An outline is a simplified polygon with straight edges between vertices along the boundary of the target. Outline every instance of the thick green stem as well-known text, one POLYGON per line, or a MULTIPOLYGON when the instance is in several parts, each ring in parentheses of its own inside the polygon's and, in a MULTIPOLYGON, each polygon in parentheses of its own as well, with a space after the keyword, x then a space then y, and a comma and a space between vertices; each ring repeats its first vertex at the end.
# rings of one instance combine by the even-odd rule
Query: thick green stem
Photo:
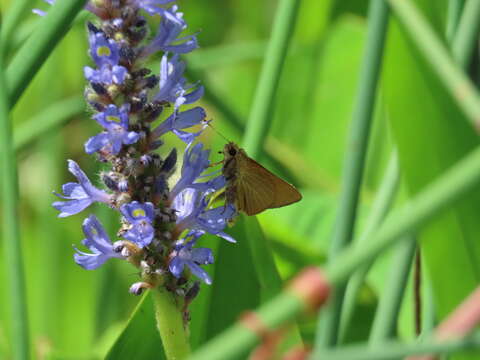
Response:
POLYGON ((465 5, 454 39, 452 46, 452 52, 455 59, 460 66, 464 69, 468 68, 476 45, 478 40, 478 35, 480 27, 480 1, 476 0, 469 0, 465 5))
POLYGON ((379 302, 370 334, 369 339, 369 345, 375 345, 394 336, 396 324, 412 263, 415 254, 416 242, 414 236, 408 236, 409 239, 404 241, 396 246, 394 250, 394 255, 390 267, 390 272, 386 280, 379 302))
POLYGON ((320 353, 316 356, 311 357, 311 360, 322 360, 326 359, 331 360, 394 360, 401 359, 410 355, 420 355, 436 353, 437 354, 451 354, 457 352, 480 348, 480 334, 476 334, 466 338, 440 342, 432 339, 422 342, 404 344, 394 341, 383 342, 370 348, 364 345, 353 345, 320 353))
POLYGON ((263 142, 268 132, 269 126, 273 118, 272 107, 286 55, 290 38, 293 30, 300 0, 281 0, 279 3, 270 41, 265 55, 265 59, 258 84, 247 125, 246 131, 243 143, 244 147, 251 157, 256 158, 261 154, 263 147, 263 142))
MULTIPOLYGON (((352 119, 344 166, 342 190, 337 220, 335 224, 334 231, 331 241, 328 262, 332 263, 336 261, 336 256, 350 243, 354 230, 358 198, 360 193, 362 178, 365 162, 371 122, 376 95, 377 83, 379 78, 389 14, 388 7, 384 0, 372 0, 369 11, 368 31, 365 49, 364 59, 362 64, 356 102, 352 119)), ((337 343, 341 309, 345 291, 345 285, 341 285, 336 288, 329 305, 319 320, 315 347, 318 348, 331 346, 337 343)))
POLYGON ((190 346, 188 340, 187 331, 184 326, 183 315, 181 310, 177 304, 177 300, 171 292, 169 292, 163 288, 159 288, 152 291, 154 299, 157 327, 160 333, 166 357, 169 360, 179 360, 186 359, 190 353, 190 346))
POLYGON ((19 360, 29 359, 29 335, 24 274, 20 232, 18 188, 16 153, 13 146, 13 139, 11 125, 8 112, 8 103, 5 76, 4 78, 3 55, 0 51, 0 173, 2 208, 2 230, 4 254, 4 259, 8 293, 10 301, 10 310, 12 329, 11 336, 12 350, 13 354, 12 359, 19 360))
POLYGON ((452 42, 455 36, 458 26, 465 0, 449 0, 448 4, 448 8, 447 15, 448 13, 447 22, 446 37, 450 44, 452 42))
MULTIPOLYGON (((359 238, 355 240, 354 247, 365 246, 368 242, 371 236, 382 222, 390 209, 397 192, 400 175, 398 160, 396 150, 392 155, 382 183, 378 191, 365 225, 359 238)), ((342 343, 351 324, 355 308, 358 293, 365 279, 372 264, 370 263, 356 271, 350 278, 347 285, 341 315, 339 342, 342 343)))

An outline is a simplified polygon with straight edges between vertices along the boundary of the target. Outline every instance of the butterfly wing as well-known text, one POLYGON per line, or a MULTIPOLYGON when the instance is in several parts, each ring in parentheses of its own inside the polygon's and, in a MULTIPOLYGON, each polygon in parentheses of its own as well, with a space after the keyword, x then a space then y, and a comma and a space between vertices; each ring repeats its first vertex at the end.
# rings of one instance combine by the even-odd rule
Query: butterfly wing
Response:
POLYGON ((247 172, 238 176, 236 184, 236 203, 239 211, 243 211, 249 216, 257 214, 271 207, 275 200, 274 187, 268 177, 262 177, 261 174, 255 173, 249 173, 247 172))
POLYGON ((257 214, 267 209, 285 206, 301 199, 300 193, 292 186, 275 175, 258 163, 249 157, 242 151, 236 155, 238 173, 236 182, 237 204, 238 210, 243 210, 248 216, 257 214))

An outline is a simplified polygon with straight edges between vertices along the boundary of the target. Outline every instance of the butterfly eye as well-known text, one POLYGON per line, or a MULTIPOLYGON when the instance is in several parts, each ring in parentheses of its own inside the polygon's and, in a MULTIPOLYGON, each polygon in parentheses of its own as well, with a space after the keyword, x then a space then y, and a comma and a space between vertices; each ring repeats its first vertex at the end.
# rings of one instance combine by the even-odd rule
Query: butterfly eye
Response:
POLYGON ((230 156, 235 156, 236 154, 236 150, 232 148, 233 149, 229 149, 229 151, 228 151, 230 156))

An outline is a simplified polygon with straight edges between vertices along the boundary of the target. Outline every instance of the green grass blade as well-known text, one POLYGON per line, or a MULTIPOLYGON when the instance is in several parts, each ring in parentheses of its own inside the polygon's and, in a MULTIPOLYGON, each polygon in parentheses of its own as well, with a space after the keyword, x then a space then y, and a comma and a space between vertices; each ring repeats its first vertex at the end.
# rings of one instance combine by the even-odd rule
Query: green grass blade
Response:
POLYGON ((6 72, 7 86, 9 90, 9 104, 12 109, 20 97, 48 56, 52 51, 68 30, 75 17, 85 5, 86 0, 71 0, 69 1, 59 1, 51 8, 46 16, 39 20, 37 27, 33 33, 16 54, 9 65, 6 72))
POLYGON ((18 26, 22 17, 31 4, 31 1, 27 0, 17 0, 12 2, 11 3, 11 7, 8 12, 4 18, 3 23, 1 28, 0 39, 0 43, 2 47, 1 52, 4 56, 6 58, 10 49, 12 45, 11 43, 12 35, 14 31, 18 26))
POLYGON ((2 228, 4 255, 6 270, 11 310, 12 337, 11 342, 14 359, 25 360, 29 358, 29 335, 27 311, 24 274, 20 235, 18 185, 17 174, 16 153, 13 147, 13 138, 8 111, 9 105, 3 64, 3 54, 0 53, 0 154, 2 192, 1 196, 3 208, 3 223, 2 228))
POLYGON ((280 292, 282 288, 282 281, 276 267, 273 257, 270 245, 264 235, 256 217, 249 217, 242 214, 241 217, 240 224, 235 225, 243 227, 243 235, 242 240, 248 242, 261 289, 261 297, 263 302, 272 298, 280 292))
POLYGON ((480 118, 480 98, 473 84, 468 78, 455 64, 450 56, 449 52, 436 35, 424 17, 410 0, 388 0, 388 1, 400 20, 405 26, 405 30, 409 33, 411 38, 416 44, 426 59, 430 64, 441 82, 442 81, 449 92, 474 127, 479 127, 478 122, 480 118))
POLYGON ((73 117, 85 111, 86 107, 84 100, 82 97, 75 96, 55 103, 46 108, 44 111, 17 126, 14 130, 14 146, 17 151, 22 149, 32 142, 41 137, 46 133, 58 126, 62 125, 73 117))
POLYGON ((465 0, 448 0, 448 13, 447 26, 446 35, 449 42, 451 43, 455 36, 457 30, 465 0))
POLYGON ((288 48, 289 41, 294 27, 299 4, 299 0, 280 0, 272 31, 271 39, 266 50, 265 59, 255 94, 254 100, 249 118, 243 143, 245 149, 251 158, 258 158, 262 151, 264 139, 268 131, 269 125, 273 117, 273 104, 282 69, 288 48))
POLYGON ((453 56, 459 65, 464 69, 465 69, 469 66, 475 47, 477 43, 480 26, 480 1, 476 0, 469 0, 465 5, 459 25, 455 35, 452 47, 453 56))
POLYGON ((457 352, 480 348, 480 333, 463 339, 452 340, 441 342, 431 340, 419 343, 414 343, 406 344, 398 342, 390 341, 379 344, 372 348, 368 348, 364 345, 351 345, 340 349, 323 352, 316 357, 310 358, 313 360, 317 359, 340 360, 396 360, 412 355, 443 354, 452 354, 457 352))
MULTIPOLYGON (((339 209, 330 246, 328 262, 335 262, 338 254, 351 240, 353 234, 357 207, 367 149, 370 128, 373 112, 377 83, 379 77, 389 14, 388 5, 382 0, 372 0, 368 16, 369 22, 364 59, 361 71, 356 103, 354 110, 344 165, 343 180, 339 209)), ((316 344, 317 348, 334 345, 337 341, 341 309, 345 289, 342 285, 336 289, 330 304, 319 320, 316 344)))
POLYGON ((369 338, 369 345, 378 344, 385 340, 392 338, 395 333, 397 320, 408 279, 416 248, 417 247, 415 238, 409 235, 409 238, 396 246, 394 250, 394 255, 390 267, 390 271, 381 294, 375 317, 369 338))
MULTIPOLYGON (((398 160, 396 151, 391 158, 382 183, 375 199, 363 230, 359 238, 355 242, 354 246, 364 246, 381 223, 387 214, 393 202, 394 198, 397 193, 400 175, 398 160)), ((358 292, 363 284, 371 265, 371 263, 357 270, 349 280, 347 284, 340 322, 340 343, 344 340, 347 332, 351 325, 355 308, 358 292)))

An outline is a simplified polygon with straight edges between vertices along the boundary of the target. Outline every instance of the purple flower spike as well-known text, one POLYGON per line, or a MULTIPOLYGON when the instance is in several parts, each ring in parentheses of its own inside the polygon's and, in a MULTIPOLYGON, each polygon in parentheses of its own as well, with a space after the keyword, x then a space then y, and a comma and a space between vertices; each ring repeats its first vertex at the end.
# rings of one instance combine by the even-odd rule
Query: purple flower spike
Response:
POLYGON ((103 264, 107 260, 111 258, 123 258, 121 255, 113 250, 113 246, 109 238, 104 229, 98 220, 94 215, 91 215, 83 221, 82 228, 86 237, 81 243, 88 248, 92 253, 83 252, 75 248, 76 253, 74 255, 74 259, 77 264, 88 270, 92 270, 97 268, 103 264))
POLYGON ((123 105, 120 109, 113 105, 109 105, 106 110, 95 115, 94 118, 106 131, 90 138, 85 144, 85 151, 90 154, 105 148, 112 154, 118 154, 124 144, 129 145, 137 142, 140 137, 138 133, 132 131, 128 131, 129 121, 128 117, 129 107, 128 105, 123 105))
POLYGON ((64 195, 53 193, 59 197, 70 201, 59 201, 52 204, 54 208, 60 211, 59 217, 65 217, 79 213, 95 201, 109 204, 111 200, 111 196, 107 193, 94 187, 84 172, 80 168, 76 162, 72 160, 68 160, 68 169, 77 179, 79 183, 67 183, 62 186, 62 188, 64 195))
POLYGON ((185 244, 181 241, 177 243, 172 254, 172 258, 169 264, 169 270, 175 277, 180 278, 185 266, 189 268, 193 274, 209 285, 212 283, 211 279, 207 272, 198 265, 203 265, 212 264, 214 261, 213 255, 211 250, 207 248, 201 248, 191 249, 195 243, 195 239, 185 244))
POLYGON ((154 219, 154 207, 152 203, 148 202, 143 204, 137 201, 134 201, 121 206, 120 211, 124 217, 132 226, 123 236, 126 239, 135 243, 140 247, 142 247, 149 245, 153 239, 154 235, 154 230, 152 226, 152 223, 154 219))
POLYGON ((204 109, 200 107, 196 107, 185 111, 172 114, 156 128, 152 131, 153 137, 159 137, 170 131, 171 131, 187 144, 192 142, 194 138, 200 134, 203 129, 201 131, 194 133, 190 133, 182 130, 201 124, 206 117, 206 114, 204 109))
POLYGON ((184 54, 192 51, 198 47, 198 43, 195 35, 190 35, 180 38, 179 37, 180 33, 187 28, 187 24, 183 19, 183 13, 178 11, 178 6, 174 5, 169 11, 167 15, 162 18, 157 34, 150 44, 142 51, 142 56, 149 56, 149 55, 159 51, 170 52, 177 54, 184 54))

